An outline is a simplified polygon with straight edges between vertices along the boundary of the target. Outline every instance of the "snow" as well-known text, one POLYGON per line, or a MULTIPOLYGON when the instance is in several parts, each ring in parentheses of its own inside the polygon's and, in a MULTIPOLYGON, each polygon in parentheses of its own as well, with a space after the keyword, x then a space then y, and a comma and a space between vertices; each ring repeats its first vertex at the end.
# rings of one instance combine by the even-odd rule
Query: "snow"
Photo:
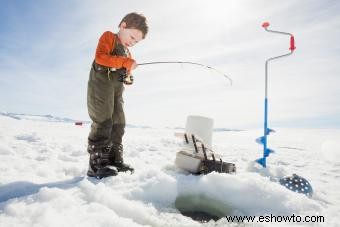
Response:
MULTIPOLYGON (((182 147, 182 142, 174 136, 174 132, 182 132, 183 129, 136 127, 127 127, 124 139, 125 161, 136 168, 135 174, 122 173, 115 177, 99 180, 86 177, 88 155, 86 151, 87 141, 90 125, 77 126, 72 122, 53 121, 51 117, 32 118, 21 116, 14 118, 10 116, 0 115, 0 226, 130 226, 234 226, 238 223, 228 223, 226 218, 204 223, 198 222, 181 214, 177 208, 194 210, 198 207, 204 211, 223 216, 230 215, 323 215, 326 223, 286 223, 290 226, 320 226, 324 224, 337 227, 339 219, 337 215, 340 211, 339 179, 340 175, 340 129, 276 129, 276 133, 269 135, 269 147, 276 151, 267 160, 268 168, 263 169, 253 162, 262 155, 262 148, 255 142, 256 138, 262 135, 262 130, 215 130, 213 137, 213 149, 222 155, 224 161, 236 163, 237 174, 225 174, 213 173, 203 176, 194 176, 176 168, 174 162, 176 152, 182 147), (313 187, 314 193, 312 199, 288 190, 279 184, 278 179, 295 173, 307 179, 313 187)), ((266 226, 268 223, 248 223, 249 226, 266 226)), ((273 226, 284 226, 284 223, 269 223, 273 226)))

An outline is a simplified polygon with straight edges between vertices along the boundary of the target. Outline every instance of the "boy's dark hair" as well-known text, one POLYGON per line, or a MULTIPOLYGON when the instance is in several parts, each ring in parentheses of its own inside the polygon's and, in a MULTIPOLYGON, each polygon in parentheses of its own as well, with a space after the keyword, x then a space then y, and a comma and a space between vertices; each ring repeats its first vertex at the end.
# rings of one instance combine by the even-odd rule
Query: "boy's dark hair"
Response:
POLYGON ((146 21, 146 17, 144 15, 133 12, 134 13, 130 13, 125 16, 120 23, 119 26, 124 22, 126 23, 126 28, 132 28, 140 30, 143 34, 143 40, 148 32, 148 26, 146 21))

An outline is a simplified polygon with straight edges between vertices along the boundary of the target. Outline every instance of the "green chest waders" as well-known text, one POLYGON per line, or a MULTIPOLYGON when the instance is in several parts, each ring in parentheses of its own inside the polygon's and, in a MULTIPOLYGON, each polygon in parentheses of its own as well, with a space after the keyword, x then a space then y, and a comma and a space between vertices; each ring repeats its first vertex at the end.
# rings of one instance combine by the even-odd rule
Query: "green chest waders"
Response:
MULTIPOLYGON (((124 85, 119 78, 119 71, 98 64, 94 61, 91 69, 88 83, 87 100, 88 113, 92 121, 91 128, 88 138, 88 151, 90 154, 90 167, 88 173, 89 176, 96 176, 96 172, 100 172, 99 178, 111 175, 116 175, 111 172, 107 173, 107 166, 117 161, 119 162, 123 162, 122 153, 122 149, 113 149, 116 147, 120 147, 122 143, 122 138, 125 131, 125 116, 123 108, 124 103, 123 98, 124 85)), ((111 55, 128 57, 128 53, 122 45, 121 43, 115 42, 111 55)))

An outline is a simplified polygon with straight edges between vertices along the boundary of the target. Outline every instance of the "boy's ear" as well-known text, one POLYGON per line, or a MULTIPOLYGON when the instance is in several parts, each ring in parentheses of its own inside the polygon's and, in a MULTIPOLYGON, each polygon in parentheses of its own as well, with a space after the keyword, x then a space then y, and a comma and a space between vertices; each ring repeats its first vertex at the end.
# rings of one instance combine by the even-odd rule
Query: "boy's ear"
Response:
POLYGON ((126 22, 122 22, 119 27, 121 29, 127 28, 126 27, 126 22))

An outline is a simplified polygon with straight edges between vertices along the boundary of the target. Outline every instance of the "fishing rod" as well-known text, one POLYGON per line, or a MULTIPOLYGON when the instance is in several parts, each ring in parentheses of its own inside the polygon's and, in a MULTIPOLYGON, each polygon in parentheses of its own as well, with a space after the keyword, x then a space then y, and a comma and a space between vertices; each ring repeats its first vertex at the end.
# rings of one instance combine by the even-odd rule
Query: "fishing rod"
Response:
POLYGON ((188 64, 195 65, 207 68, 214 71, 228 79, 230 83, 231 86, 233 83, 232 79, 224 73, 218 70, 217 69, 210 66, 199 63, 187 61, 158 61, 156 62, 148 62, 136 64, 139 66, 145 65, 160 64, 188 64))

